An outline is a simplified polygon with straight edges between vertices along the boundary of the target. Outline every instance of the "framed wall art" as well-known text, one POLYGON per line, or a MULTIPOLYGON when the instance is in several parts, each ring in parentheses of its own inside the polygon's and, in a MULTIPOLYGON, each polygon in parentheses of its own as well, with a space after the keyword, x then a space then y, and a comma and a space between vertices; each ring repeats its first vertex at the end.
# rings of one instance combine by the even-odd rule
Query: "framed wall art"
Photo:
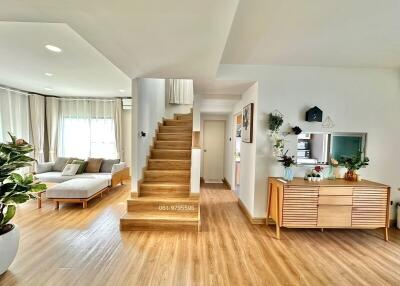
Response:
POLYGON ((248 143, 252 143, 253 141, 253 120, 254 104, 250 103, 243 108, 242 117, 242 142, 248 143))

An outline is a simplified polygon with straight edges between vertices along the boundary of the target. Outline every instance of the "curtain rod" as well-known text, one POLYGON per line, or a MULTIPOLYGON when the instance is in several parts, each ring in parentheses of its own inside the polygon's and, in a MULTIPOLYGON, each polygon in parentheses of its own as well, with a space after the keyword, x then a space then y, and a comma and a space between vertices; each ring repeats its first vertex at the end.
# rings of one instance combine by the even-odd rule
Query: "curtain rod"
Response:
POLYGON ((63 99, 80 100, 93 100, 97 99, 110 100, 119 98, 122 99, 130 99, 133 97, 66 97, 50 95, 46 95, 44 94, 31 92, 15 88, 4 85, 0 85, 0 89, 16 92, 23 94, 27 95, 25 96, 34 95, 40 95, 46 97, 63 99))

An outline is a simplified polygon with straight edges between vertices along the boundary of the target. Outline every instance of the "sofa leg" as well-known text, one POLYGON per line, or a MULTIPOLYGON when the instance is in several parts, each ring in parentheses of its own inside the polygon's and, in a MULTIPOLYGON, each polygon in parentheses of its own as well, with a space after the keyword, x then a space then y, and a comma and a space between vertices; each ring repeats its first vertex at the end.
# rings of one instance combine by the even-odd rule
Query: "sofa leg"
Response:
POLYGON ((59 201, 55 201, 55 209, 58 210, 59 208, 59 201))
POLYGON ((84 201, 83 203, 83 207, 84 209, 87 208, 87 201, 84 201))

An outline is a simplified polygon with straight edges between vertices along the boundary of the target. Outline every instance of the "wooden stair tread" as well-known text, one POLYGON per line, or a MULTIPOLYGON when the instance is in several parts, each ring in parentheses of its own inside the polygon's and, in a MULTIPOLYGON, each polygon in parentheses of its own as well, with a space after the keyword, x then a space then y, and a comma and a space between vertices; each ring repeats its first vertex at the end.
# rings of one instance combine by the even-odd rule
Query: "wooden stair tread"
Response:
POLYGON ((185 214, 175 213, 165 213, 161 214, 155 213, 146 213, 128 212, 120 219, 123 220, 139 220, 160 221, 173 221, 180 222, 182 221, 197 222, 199 221, 199 217, 194 217, 186 216, 185 214))
POLYGON ((164 197, 152 196, 150 197, 140 197, 128 199, 128 201, 155 201, 153 202, 178 203, 193 202, 197 202, 199 201, 199 197, 180 197, 176 198, 170 197, 164 197))
POLYGON ((140 185, 152 186, 156 186, 173 187, 187 187, 191 185, 187 183, 183 183, 175 182, 177 183, 171 182, 144 182, 140 185))
POLYGON ((149 161, 153 161, 168 162, 174 161, 181 162, 189 162, 192 160, 188 159, 165 159, 159 158, 161 159, 155 158, 149 158, 149 161))

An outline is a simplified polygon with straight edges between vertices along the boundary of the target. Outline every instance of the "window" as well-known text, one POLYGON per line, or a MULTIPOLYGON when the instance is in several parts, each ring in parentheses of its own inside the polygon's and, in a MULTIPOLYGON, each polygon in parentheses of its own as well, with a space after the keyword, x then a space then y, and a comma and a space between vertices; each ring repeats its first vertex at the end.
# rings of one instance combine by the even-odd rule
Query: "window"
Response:
POLYGON ((108 118, 77 118, 65 117, 60 120, 59 147, 59 156, 68 157, 76 157, 84 159, 88 157, 105 158, 117 158, 117 154, 115 136, 115 128, 114 119, 108 118))

